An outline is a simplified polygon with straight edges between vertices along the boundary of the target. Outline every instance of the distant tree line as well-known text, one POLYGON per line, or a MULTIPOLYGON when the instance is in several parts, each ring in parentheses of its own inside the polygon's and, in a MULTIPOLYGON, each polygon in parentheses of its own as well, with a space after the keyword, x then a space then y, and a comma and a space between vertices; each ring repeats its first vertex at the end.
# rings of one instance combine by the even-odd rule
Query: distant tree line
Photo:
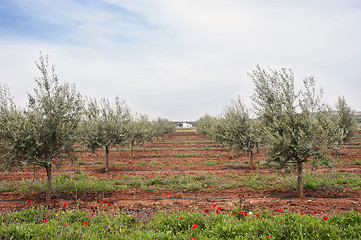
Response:
POLYGON ((131 157, 133 157, 134 144, 142 144, 144 148, 147 141, 168 135, 175 131, 175 124, 165 119, 159 118, 151 122, 146 115, 132 114, 125 101, 117 97, 113 104, 109 99, 103 98, 99 100, 83 97, 76 89, 74 85, 60 82, 53 67, 49 67, 48 58, 41 55, 36 65, 41 74, 35 79, 36 85, 34 89, 34 94, 28 94, 28 104, 23 109, 15 104, 9 90, 6 85, 0 85, 0 166, 9 170, 13 167, 27 165, 40 166, 45 168, 47 173, 47 185, 46 200, 51 198, 52 165, 60 165, 64 159, 74 159, 74 145, 77 141, 93 151, 99 148, 104 148, 106 153, 105 170, 109 170, 109 150, 116 145, 122 146, 127 145, 131 147, 131 157))
POLYGON ((266 70, 257 65, 256 70, 249 74, 255 85, 255 92, 252 97, 254 118, 250 117, 250 110, 245 107, 239 97, 229 106, 225 108, 222 114, 217 117, 206 115, 197 120, 197 131, 219 142, 231 150, 242 150, 250 153, 250 168, 254 168, 253 157, 254 151, 258 151, 261 144, 267 153, 268 163, 283 169, 293 170, 297 173, 299 195, 303 197, 303 164, 311 160, 315 166, 324 165, 332 166, 331 152, 339 150, 340 144, 351 139, 357 130, 356 121, 351 109, 346 103, 344 97, 339 97, 335 111, 330 107, 322 102, 322 89, 317 91, 313 77, 304 77, 302 90, 296 91, 294 84, 294 77, 291 70, 282 69, 278 71, 270 69, 266 70))

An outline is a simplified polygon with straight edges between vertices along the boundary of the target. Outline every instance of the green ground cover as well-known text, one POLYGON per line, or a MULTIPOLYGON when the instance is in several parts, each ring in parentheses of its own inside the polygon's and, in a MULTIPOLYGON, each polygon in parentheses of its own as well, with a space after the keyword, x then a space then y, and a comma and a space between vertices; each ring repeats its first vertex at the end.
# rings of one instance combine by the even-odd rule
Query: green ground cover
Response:
POLYGON ((361 213, 347 212, 330 216, 325 216, 317 214, 308 215, 300 213, 283 213, 281 209, 275 215, 268 212, 243 213, 241 208, 235 209, 231 212, 225 212, 217 208, 206 209, 202 212, 180 212, 172 213, 160 211, 154 213, 129 211, 113 214, 104 211, 96 212, 88 212, 77 210, 65 210, 68 206, 56 210, 50 210, 43 208, 36 208, 24 209, 16 212, 0 210, 0 239, 93 239, 152 239, 156 240, 189 239, 203 240, 208 239, 316 239, 361 239, 361 213))
MULTIPOLYGON (((241 176, 234 174, 228 174, 225 176, 218 176, 206 174, 190 175, 174 175, 166 177, 157 176, 153 178, 149 179, 143 176, 133 175, 129 176, 125 175, 120 179, 105 178, 99 179, 89 176, 81 171, 71 174, 65 173, 54 176, 52 191, 55 193, 78 192, 108 192, 121 189, 135 188, 139 187, 148 191, 183 190, 187 191, 196 190, 216 189, 220 190, 229 189, 233 189, 241 186, 256 189, 297 189, 297 181, 296 176, 284 174, 256 174, 245 176, 241 176)), ((357 190, 361 188, 361 179, 359 175, 346 172, 341 172, 315 173, 309 172, 304 175, 304 189, 327 191, 341 191, 347 188, 357 190)), ((29 179, 20 181, 2 181, 0 184, 0 192, 22 192, 27 193, 33 191, 43 194, 46 190, 46 183, 45 179, 36 180, 34 181, 29 179)))

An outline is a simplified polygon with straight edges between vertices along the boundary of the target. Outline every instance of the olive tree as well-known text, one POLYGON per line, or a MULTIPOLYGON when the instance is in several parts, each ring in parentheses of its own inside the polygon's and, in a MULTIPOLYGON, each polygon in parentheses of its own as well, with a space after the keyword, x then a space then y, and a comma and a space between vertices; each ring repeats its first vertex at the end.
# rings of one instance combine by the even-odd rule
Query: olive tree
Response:
POLYGON ((147 120, 146 125, 146 127, 143 145, 143 153, 145 150, 146 146, 146 142, 150 142, 153 143, 153 140, 155 136, 155 131, 156 131, 154 122, 147 120))
POLYGON ((259 138, 257 128, 257 124, 256 120, 250 118, 249 111, 241 101, 240 96, 236 100, 232 101, 232 104, 226 108, 222 116, 224 120, 222 121, 223 129, 222 137, 224 142, 232 149, 247 151, 250 155, 250 168, 254 167, 253 159, 254 151, 258 148, 259 138))
POLYGON ((155 131, 154 124, 150 121, 146 115, 140 115, 140 118, 138 119, 138 123, 140 126, 142 134, 141 133, 139 140, 138 138, 138 143, 142 144, 143 146, 143 153, 145 150, 146 142, 148 141, 152 141, 153 137, 154 137, 155 131))
POLYGON ((313 77, 308 77, 303 80, 304 86, 301 91, 296 91, 294 84, 294 77, 291 70, 282 69, 278 71, 270 69, 267 71, 257 66, 255 70, 250 74, 255 85, 255 92, 252 97, 257 115, 262 121, 262 131, 266 141, 265 145, 268 153, 268 160, 274 162, 283 168, 294 166, 298 177, 298 186, 299 196, 303 197, 303 164, 311 159, 315 162, 330 163, 331 159, 329 150, 335 148, 340 142, 342 138, 342 130, 336 127, 337 122, 333 121, 330 117, 332 113, 325 105, 321 103, 322 91, 316 94, 315 81, 313 77))
MULTIPOLYGON (((197 120, 196 127, 197 132, 198 132, 204 135, 221 144, 226 147, 231 149, 233 146, 233 139, 227 132, 227 124, 228 126, 227 120, 223 117, 222 116, 216 117, 206 114, 206 115, 197 120)), ((232 152, 232 158, 233 156, 233 150, 232 152)))
POLYGON ((149 127, 147 118, 144 114, 139 116, 134 116, 132 120, 128 122, 127 129, 128 129, 126 139, 130 146, 130 155, 132 159, 133 157, 133 153, 135 144, 138 143, 145 143, 147 136, 149 130, 151 130, 149 127))
MULTIPOLYGON (((227 128, 226 120, 225 118, 219 117, 213 121, 213 124, 211 133, 210 137, 211 135, 212 140, 218 142, 224 146, 227 147, 231 148, 232 146, 232 140, 227 132, 226 126, 227 128)), ((233 150, 232 152, 232 158, 233 156, 233 150)))
POLYGON ((337 121, 339 126, 344 132, 344 136, 343 141, 348 141, 353 137, 357 130, 357 123, 354 114, 353 114, 350 106, 348 106, 344 97, 340 97, 338 98, 337 107, 337 117, 338 117, 337 121))
POLYGON ((197 121, 197 131, 211 138, 231 150, 232 156, 233 158, 233 151, 242 150, 248 152, 250 155, 250 168, 254 167, 253 159, 254 151, 258 149, 259 141, 259 133, 257 124, 257 120, 251 119, 250 116, 249 111, 241 101, 240 96, 237 99, 232 101, 231 105, 226 107, 221 116, 217 118, 206 115, 197 121))
POLYGON ((163 137, 172 133, 175 132, 176 128, 176 124, 166 119, 161 118, 157 118, 157 120, 155 121, 153 121, 154 131, 154 136, 157 137, 157 142, 159 139, 159 137, 163 137))
POLYGON ((75 86, 67 83, 60 83, 53 66, 49 70, 48 58, 41 55, 38 64, 36 61, 36 65, 42 76, 35 79, 36 83, 33 95, 28 94, 28 104, 24 110, 16 110, 10 102, 9 108, 4 137, 4 141, 8 144, 10 152, 13 156, 12 159, 14 163, 21 163, 38 165, 46 169, 47 177, 47 185, 46 198, 48 201, 51 197, 52 164, 60 164, 65 156, 69 156, 73 151, 73 145, 75 141, 76 130, 80 119, 83 105, 81 95, 76 91, 75 86))
POLYGON ((0 85, 0 142, 1 146, 0 151, 0 166, 3 168, 9 169, 13 166, 19 165, 19 159, 15 157, 12 151, 12 142, 14 131, 19 127, 24 124, 19 121, 23 119, 22 112, 18 110, 18 109, 13 101, 13 98, 10 93, 9 88, 5 85, 0 85))
POLYGON ((215 130, 214 127, 217 120, 217 118, 206 114, 206 115, 198 119, 196 123, 196 128, 197 132, 201 133, 201 134, 211 138, 213 138, 215 134, 214 131, 215 130))
POLYGON ((127 130, 127 125, 130 119, 130 111, 124 101, 116 97, 115 102, 113 106, 108 99, 102 97, 99 103, 96 99, 88 98, 85 111, 84 118, 79 129, 79 132, 82 143, 94 152, 98 148, 105 148, 105 171, 109 171, 109 152, 111 147, 117 144, 125 144, 128 128, 127 130))

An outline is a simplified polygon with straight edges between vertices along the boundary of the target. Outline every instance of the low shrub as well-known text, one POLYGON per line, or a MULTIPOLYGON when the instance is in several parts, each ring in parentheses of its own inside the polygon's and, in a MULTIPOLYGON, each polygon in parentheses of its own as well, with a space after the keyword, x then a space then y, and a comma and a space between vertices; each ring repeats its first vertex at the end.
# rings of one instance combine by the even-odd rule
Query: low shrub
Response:
POLYGON ((171 213, 162 211, 152 214, 145 212, 131 212, 112 214, 105 212, 88 212, 77 210, 59 211, 42 208, 31 208, 13 212, 7 212, 3 210, 0 213, 0 239, 146 239, 211 239, 334 239, 361 239, 361 214, 356 212, 348 212, 337 214, 324 218, 313 215, 288 213, 278 213, 274 215, 267 211, 244 214, 241 208, 229 212, 223 210, 217 213, 212 210, 208 212, 175 212, 171 213))
POLYGON ((14 184, 13 182, 5 181, 1 181, 0 184, 0 192, 12 192, 13 190, 14 184))

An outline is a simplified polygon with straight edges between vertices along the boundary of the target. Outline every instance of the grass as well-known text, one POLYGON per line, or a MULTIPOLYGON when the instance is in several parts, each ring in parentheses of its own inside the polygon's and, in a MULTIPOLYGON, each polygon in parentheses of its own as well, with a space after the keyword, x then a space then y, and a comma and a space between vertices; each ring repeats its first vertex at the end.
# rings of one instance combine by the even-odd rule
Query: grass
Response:
MULTIPOLYGON (((148 179, 143 176, 125 176, 121 179, 114 179, 110 178, 100 179, 86 175, 82 170, 70 175, 68 173, 60 174, 53 178, 52 189, 53 193, 74 192, 107 192, 115 190, 131 188, 141 188, 148 191, 181 190, 187 191, 213 189, 221 190, 228 189, 233 189, 242 186, 248 187, 254 189, 297 189, 297 177, 293 175, 269 174, 253 174, 246 176, 241 176, 233 174, 227 174, 225 177, 206 174, 192 175, 173 175, 162 178, 158 176, 148 179)), ((347 187, 356 190, 361 189, 361 179, 359 175, 346 172, 342 173, 341 172, 323 174, 309 173, 304 173, 304 189, 308 189, 326 192, 344 191, 347 187)), ((46 182, 44 178, 43 180, 2 181, 0 185, 0 192, 22 192, 27 193, 33 191, 41 193, 46 192, 46 182)), ((148 164, 158 165, 156 160, 148 164)))
POLYGON ((117 162, 115 163, 111 163, 110 166, 113 167, 117 166, 118 167, 125 168, 125 164, 121 162, 117 162))
POLYGON ((339 172, 334 172, 336 173, 322 174, 314 174, 310 173, 305 175, 305 184, 304 188, 307 189, 326 191, 336 191, 341 190, 345 188, 351 188, 356 190, 360 189, 361 185, 361 180, 360 176, 352 173, 346 172, 343 173, 339 172))
MULTIPOLYGON (((304 189, 308 189, 321 191, 326 192, 338 191, 342 191, 346 188, 351 188, 357 190, 361 188, 361 180, 360 176, 352 173, 345 172, 345 173, 336 172, 334 173, 304 173, 304 189)), ((297 189, 297 176, 293 175, 266 174, 268 175, 255 174, 247 176, 240 176, 232 174, 227 175, 228 178, 237 180, 241 185, 249 187, 253 189, 297 189)))
POLYGON ((160 166, 159 162, 155 160, 149 161, 151 162, 145 161, 144 160, 142 161, 138 164, 138 166, 142 166, 153 167, 160 166))
POLYGON ((157 151, 155 152, 160 151, 165 151, 170 150, 172 149, 162 148, 146 148, 146 151, 157 151))
POLYGON ((12 192, 13 190, 13 183, 8 181, 1 181, 0 184, 0 192, 12 192))
POLYGON ((186 161, 184 162, 180 162, 176 164, 173 165, 173 168, 176 169, 177 169, 179 164, 180 165, 192 166, 196 165, 196 163, 192 161, 186 161))
POLYGON ((154 213, 129 211, 113 214, 102 211, 94 213, 70 209, 66 212, 62 209, 54 210, 29 208, 18 211, 0 211, 0 239, 124 239, 165 239, 169 240, 182 239, 270 239, 361 239, 361 214, 356 212, 347 212, 330 216, 325 220, 321 216, 296 214, 287 212, 273 215, 269 212, 256 212, 247 216, 239 215, 240 208, 218 214, 212 211, 208 213, 198 212, 175 212, 171 213, 162 211, 154 213))
POLYGON ((341 148, 348 149, 361 149, 361 143, 356 143, 358 144, 354 144, 350 145, 352 144, 344 146, 341 148))
POLYGON ((162 154, 158 154, 154 153, 152 154, 142 154, 141 157, 148 158, 162 157, 166 157, 168 155, 162 154))
POLYGON ((176 132, 184 132, 182 133, 186 132, 189 133, 190 132, 194 132, 195 134, 196 130, 195 128, 178 128, 177 127, 176 132))
POLYGON ((79 165, 91 165, 93 164, 82 160, 80 160, 76 163, 79 165))
POLYGON ((241 176, 233 174, 228 174, 226 175, 228 179, 232 179, 240 183, 240 185, 249 187, 253 189, 262 189, 271 188, 271 189, 278 188, 282 188, 279 184, 280 179, 278 175, 274 174, 275 175, 267 175, 255 174, 247 176, 241 176))
MULTIPOLYGON (((107 192, 118 189, 117 188, 118 181, 113 179, 98 179, 87 175, 80 171, 75 174, 71 175, 66 173, 60 174, 53 178, 52 185, 52 190, 54 193, 73 192, 107 192)), ((41 193, 46 193, 46 180, 34 180, 36 181, 28 180, 23 180, 19 182, 13 182, 13 187, 17 187, 16 191, 28 193, 28 192, 35 191, 41 193)))
POLYGON ((214 160, 210 160, 208 161, 203 163, 204 165, 209 166, 214 166, 220 164, 220 162, 214 160))
POLYGON ((177 157, 185 158, 190 157, 197 157, 202 156, 202 154, 196 153, 181 153, 177 154, 170 154, 170 156, 177 157))
POLYGON ((176 190, 182 190, 186 191, 199 190, 204 190, 208 188, 208 187, 223 190, 221 189, 235 188, 239 186, 239 182, 227 180, 225 178, 208 175, 201 174, 201 175, 190 176, 186 175, 185 176, 179 175, 175 175, 162 178, 158 176, 152 179, 147 179, 141 176, 125 176, 120 182, 120 184, 125 185, 140 187, 145 190, 149 191, 176 190))
POLYGON ((222 166, 222 168, 227 169, 240 169, 249 168, 249 165, 241 162, 232 162, 230 163, 224 163, 222 166))

